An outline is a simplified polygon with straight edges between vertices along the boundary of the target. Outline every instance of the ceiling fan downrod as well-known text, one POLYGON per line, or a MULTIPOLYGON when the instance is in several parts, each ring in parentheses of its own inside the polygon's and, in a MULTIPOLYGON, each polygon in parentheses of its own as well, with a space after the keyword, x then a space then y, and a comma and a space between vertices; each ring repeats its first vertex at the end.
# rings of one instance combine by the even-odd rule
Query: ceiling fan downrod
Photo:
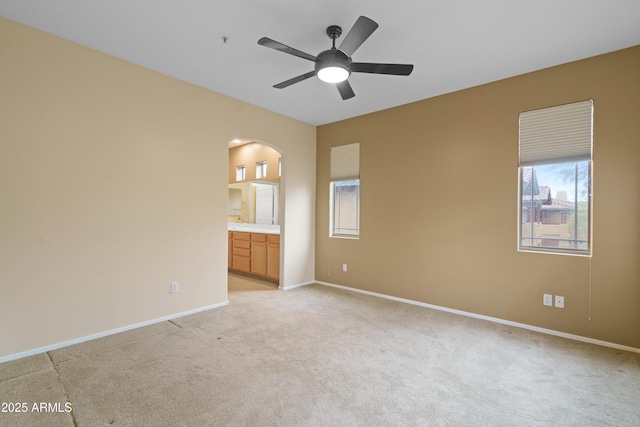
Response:
POLYGON ((332 44, 332 49, 336 49, 335 43, 337 38, 342 34, 342 30, 340 26, 334 25, 327 27, 326 33, 332 40, 333 46, 332 44))

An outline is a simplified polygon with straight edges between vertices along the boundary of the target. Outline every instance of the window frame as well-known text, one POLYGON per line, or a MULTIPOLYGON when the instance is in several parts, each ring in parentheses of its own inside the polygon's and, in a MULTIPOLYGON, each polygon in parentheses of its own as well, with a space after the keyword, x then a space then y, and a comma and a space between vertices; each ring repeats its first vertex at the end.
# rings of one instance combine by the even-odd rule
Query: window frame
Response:
POLYGON ((246 181, 246 167, 243 165, 239 165, 237 166, 236 167, 236 182, 241 182, 246 181))
POLYGON ((330 237, 336 238, 359 239, 360 235, 360 179, 339 180, 330 181, 330 222, 329 233, 330 237), (356 216, 356 231, 354 234, 344 233, 337 233, 336 230, 336 195, 336 188, 338 183, 346 183, 349 182, 357 182, 357 196, 355 216, 356 216))
POLYGON ((256 162, 256 179, 263 179, 267 178, 267 161, 258 161, 260 162, 256 162))
MULTIPOLYGON (((540 253, 581 256, 591 256, 592 252, 592 227, 593 221, 592 216, 593 196, 592 192, 593 166, 592 160, 579 161, 539 163, 535 165, 519 166, 518 171, 518 251, 540 253), (524 169, 528 167, 545 166, 556 164, 576 164, 576 175, 578 165, 581 161, 587 163, 587 205, 586 209, 588 216, 588 222, 586 231, 587 235, 587 249, 569 248, 559 248, 551 246, 537 246, 533 245, 533 240, 545 240, 541 237, 535 238, 534 236, 526 237, 523 236, 523 226, 526 224, 531 224, 532 230, 536 222, 535 217, 529 210, 526 214, 532 218, 527 218, 527 223, 523 222, 524 204, 523 179, 523 175, 524 169), (523 243, 525 239, 531 239, 531 244, 527 245, 523 243)), ((574 218, 575 224, 577 224, 578 210, 577 181, 576 183, 576 195, 574 195, 574 218)), ((573 239, 559 239, 559 241, 574 241, 574 245, 577 245, 577 236, 575 233, 573 239)))

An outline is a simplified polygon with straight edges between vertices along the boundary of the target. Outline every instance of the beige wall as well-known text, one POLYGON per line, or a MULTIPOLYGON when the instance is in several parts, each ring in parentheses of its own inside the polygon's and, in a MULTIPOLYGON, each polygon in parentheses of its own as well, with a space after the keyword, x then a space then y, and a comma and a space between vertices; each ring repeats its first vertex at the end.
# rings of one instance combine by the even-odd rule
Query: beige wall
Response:
POLYGON ((317 147, 316 276, 318 280, 437 305, 605 341, 640 349, 640 79, 640 46, 528 74, 348 120, 319 127, 317 147), (517 252, 518 112, 589 99, 594 99, 593 258, 517 252), (328 239, 329 147, 353 142, 361 143, 361 236, 360 240, 328 239), (560 309, 542 306, 542 293, 564 295, 566 308, 560 309), (348 272, 342 272, 342 263, 348 263, 348 272))
POLYGON ((235 147, 229 148, 229 184, 236 183, 236 167, 244 165, 246 169, 245 181, 256 181, 256 163, 265 161, 267 164, 267 174, 266 178, 260 178, 263 180, 277 180, 280 178, 278 174, 278 169, 280 154, 269 146, 257 143, 250 143, 235 147))
POLYGON ((315 128, 210 91, 168 77, 0 18, 0 201, 0 278, 2 289, 0 300, 0 360, 49 346, 225 302, 227 298, 227 241, 228 141, 234 137, 270 143, 283 153, 283 287, 309 282, 314 279, 315 128), (169 290, 171 281, 180 281, 180 293, 171 295, 169 290))

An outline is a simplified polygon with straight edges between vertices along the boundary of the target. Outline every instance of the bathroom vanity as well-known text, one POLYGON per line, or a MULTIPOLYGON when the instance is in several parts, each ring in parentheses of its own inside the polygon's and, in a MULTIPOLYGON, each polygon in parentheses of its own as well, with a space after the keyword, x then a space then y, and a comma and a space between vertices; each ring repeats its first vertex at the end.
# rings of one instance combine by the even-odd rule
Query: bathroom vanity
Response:
POLYGON ((228 229, 228 270, 251 275, 272 281, 279 282, 280 259, 280 233, 279 226, 268 226, 253 224, 244 224, 230 223, 228 229))

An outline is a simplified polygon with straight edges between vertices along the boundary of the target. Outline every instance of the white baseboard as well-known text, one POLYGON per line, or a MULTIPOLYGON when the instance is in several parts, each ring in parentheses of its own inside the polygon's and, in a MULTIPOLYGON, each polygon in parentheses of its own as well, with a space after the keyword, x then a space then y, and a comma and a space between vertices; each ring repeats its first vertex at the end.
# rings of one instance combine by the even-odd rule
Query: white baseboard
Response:
POLYGON ((636 353, 640 353, 640 348, 632 347, 576 335, 520 323, 473 313, 416 301, 368 291, 325 282, 319 281, 314 282, 324 286, 332 287, 372 296, 396 301, 460 315, 490 321, 496 323, 512 326, 533 331, 574 340, 598 345, 617 349, 636 353))
POLYGON ((304 286, 310 285, 315 283, 319 283, 316 281, 307 281, 309 282, 305 282, 297 284, 281 287, 280 288, 280 289, 285 290, 290 290, 304 286))
POLYGON ((195 314, 200 312, 218 308, 228 305, 228 300, 221 303, 195 309, 143 322, 103 332, 42 347, 6 356, 0 357, 0 363, 11 361, 34 355, 39 354, 88 341, 142 327, 165 321, 171 320, 185 316, 195 314))

